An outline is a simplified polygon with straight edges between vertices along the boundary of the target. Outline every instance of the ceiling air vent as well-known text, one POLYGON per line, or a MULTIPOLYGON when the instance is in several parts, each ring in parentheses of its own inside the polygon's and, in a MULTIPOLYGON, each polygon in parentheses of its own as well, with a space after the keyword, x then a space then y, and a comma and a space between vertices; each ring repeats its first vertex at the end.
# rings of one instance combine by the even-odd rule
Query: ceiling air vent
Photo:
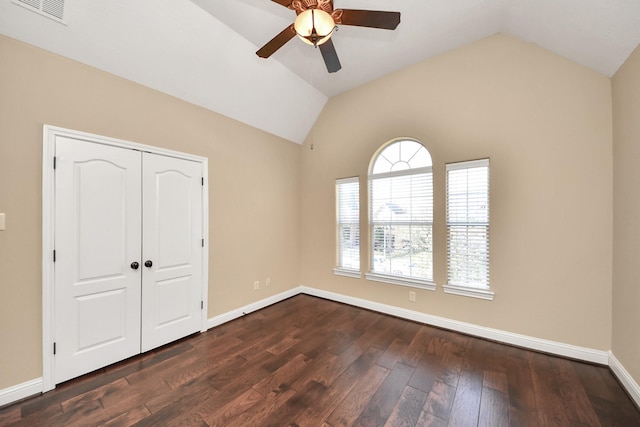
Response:
POLYGON ((59 22, 64 23, 63 19, 64 7, 64 0, 12 0, 13 3, 22 6, 39 14, 59 22))

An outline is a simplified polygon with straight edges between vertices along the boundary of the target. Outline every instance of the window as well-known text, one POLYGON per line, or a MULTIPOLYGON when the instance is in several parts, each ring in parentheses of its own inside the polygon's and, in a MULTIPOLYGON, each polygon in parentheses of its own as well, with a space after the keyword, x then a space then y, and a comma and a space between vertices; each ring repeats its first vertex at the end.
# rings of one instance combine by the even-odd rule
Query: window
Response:
POLYGON ((409 139, 400 139, 392 142, 383 148, 373 159, 369 175, 369 215, 370 225, 370 272, 365 276, 371 280, 434 289, 432 243, 433 213, 432 166, 431 157, 427 149, 418 141, 409 139))
POLYGON ((337 266, 334 270, 335 274, 353 277, 360 277, 360 247, 359 243, 360 239, 359 218, 359 182, 358 177, 350 178, 336 180, 337 231, 337 266))
POLYGON ((489 159, 450 164, 446 165, 447 182, 446 186, 447 198, 447 224, 448 284, 443 287, 445 292, 492 300, 494 295, 489 289, 489 159))

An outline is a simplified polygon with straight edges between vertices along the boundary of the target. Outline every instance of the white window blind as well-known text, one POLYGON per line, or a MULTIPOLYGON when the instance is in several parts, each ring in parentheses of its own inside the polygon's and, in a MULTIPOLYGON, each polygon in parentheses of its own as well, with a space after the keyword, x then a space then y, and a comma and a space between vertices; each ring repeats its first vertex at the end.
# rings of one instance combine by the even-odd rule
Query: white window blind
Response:
POLYGON ((360 271, 360 248, 359 243, 360 239, 359 208, 359 182, 358 177, 342 179, 336 180, 337 229, 338 263, 337 270, 345 270, 360 271))
POLYGON ((489 290, 489 159, 479 160, 446 165, 447 181, 448 279, 448 286, 473 288, 484 290, 489 290))
POLYGON ((366 276, 370 279, 420 286, 433 281, 433 250, 432 246, 433 216, 433 192, 431 158, 426 148, 415 140, 401 140, 391 144, 379 153, 372 165, 372 172, 369 177, 370 204, 369 208, 371 253, 371 273, 366 276), (393 280, 384 280, 385 276, 393 280), (407 278, 407 283, 402 281, 407 278))

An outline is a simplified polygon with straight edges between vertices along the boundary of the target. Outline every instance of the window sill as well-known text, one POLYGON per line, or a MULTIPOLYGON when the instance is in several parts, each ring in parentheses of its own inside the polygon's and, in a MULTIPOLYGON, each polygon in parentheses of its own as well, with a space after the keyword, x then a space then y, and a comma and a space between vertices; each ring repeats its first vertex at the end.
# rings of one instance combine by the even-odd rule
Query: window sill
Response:
POLYGON ((495 293, 487 289, 476 288, 459 286, 453 285, 443 285, 443 289, 445 293, 464 296, 492 301, 494 298, 495 293))
POLYGON ((368 280, 399 285, 404 286, 417 288, 429 290, 436 290, 436 284, 432 282, 424 280, 413 279, 396 276, 384 275, 382 274, 369 272, 365 274, 366 279, 368 280))
POLYGON ((355 270, 337 267, 333 269, 333 273, 336 275, 347 277, 356 278, 361 278, 362 276, 359 270, 355 270))

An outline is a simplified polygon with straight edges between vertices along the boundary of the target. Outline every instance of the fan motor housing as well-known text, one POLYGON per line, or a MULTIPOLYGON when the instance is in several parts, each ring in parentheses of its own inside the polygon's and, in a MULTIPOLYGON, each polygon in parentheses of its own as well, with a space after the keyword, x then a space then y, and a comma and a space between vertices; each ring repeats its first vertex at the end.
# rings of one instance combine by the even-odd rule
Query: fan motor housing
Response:
POLYGON ((298 15, 303 12, 310 9, 319 9, 324 11, 328 13, 328 14, 332 14, 333 10, 333 4, 332 0, 293 0, 288 8, 295 10, 298 15))

